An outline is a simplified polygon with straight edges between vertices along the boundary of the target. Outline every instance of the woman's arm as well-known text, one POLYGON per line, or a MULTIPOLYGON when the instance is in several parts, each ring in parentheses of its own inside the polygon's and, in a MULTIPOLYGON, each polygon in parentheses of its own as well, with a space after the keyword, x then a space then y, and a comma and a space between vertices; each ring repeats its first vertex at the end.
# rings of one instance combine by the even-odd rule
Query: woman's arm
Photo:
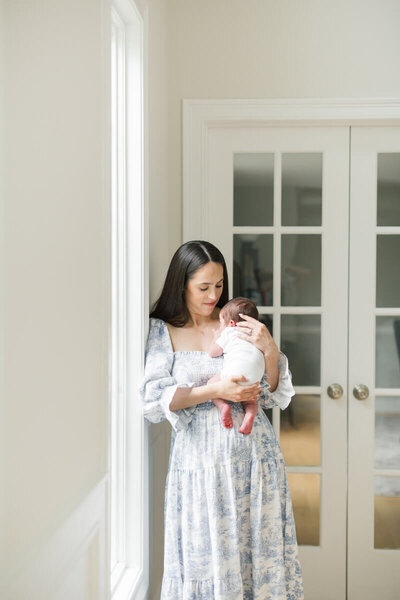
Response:
POLYGON ((245 377, 241 375, 232 377, 229 379, 190 388, 177 388, 169 404, 169 409, 173 411, 203 403, 214 398, 218 397, 235 402, 242 402, 257 399, 261 388, 258 382, 250 386, 241 386, 237 381, 248 381, 245 377))
POLYGON ((270 408, 277 406, 283 410, 288 406, 296 392, 292 384, 292 376, 290 371, 287 357, 283 352, 279 351, 278 362, 278 384, 272 392, 269 387, 269 378, 266 372, 260 382, 262 389, 262 391, 259 397, 260 403, 264 408, 270 408))
POLYGON ((267 374, 268 383, 270 384, 269 392, 271 393, 275 391, 278 385, 279 381, 279 371, 278 367, 279 361, 279 351, 278 353, 264 354, 265 362, 265 370, 267 374))
POLYGON ((264 354, 265 362, 265 369, 268 379, 270 393, 274 392, 278 385, 279 381, 279 350, 265 324, 252 317, 239 313, 244 320, 237 323, 237 325, 245 335, 239 335, 240 338, 252 343, 264 354))
POLYGON ((203 403, 213 398, 218 396, 218 382, 213 383, 191 388, 177 388, 168 408, 173 411, 203 403))

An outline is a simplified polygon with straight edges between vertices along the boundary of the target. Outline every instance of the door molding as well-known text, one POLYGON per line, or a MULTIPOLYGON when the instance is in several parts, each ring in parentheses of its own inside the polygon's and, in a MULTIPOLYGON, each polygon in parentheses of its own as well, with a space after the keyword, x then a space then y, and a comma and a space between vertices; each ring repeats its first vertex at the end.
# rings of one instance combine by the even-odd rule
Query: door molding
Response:
POLYGON ((281 99, 183 99, 183 242, 193 239, 207 239, 207 233, 204 224, 208 222, 207 193, 208 188, 207 155, 209 129, 215 127, 270 127, 275 125, 306 126, 346 125, 371 126, 375 125, 384 126, 400 125, 400 98, 355 98, 345 99, 291 98, 281 99))

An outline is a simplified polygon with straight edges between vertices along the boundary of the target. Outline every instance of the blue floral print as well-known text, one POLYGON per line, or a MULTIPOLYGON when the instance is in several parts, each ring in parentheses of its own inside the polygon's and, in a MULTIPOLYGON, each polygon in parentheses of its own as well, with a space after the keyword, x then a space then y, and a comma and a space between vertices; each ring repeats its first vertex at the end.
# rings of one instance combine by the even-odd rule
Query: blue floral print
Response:
POLYGON ((287 358, 281 351, 279 357, 279 385, 272 394, 265 373, 260 385, 259 409, 250 436, 239 433, 245 411, 240 403, 231 403, 233 428, 223 428, 218 410, 211 400, 192 407, 171 411, 169 405, 177 387, 190 387, 205 385, 209 378, 221 370, 223 357, 212 358, 204 351, 174 351, 165 321, 151 318, 147 342, 144 375, 140 388, 145 417, 154 424, 166 419, 171 423, 172 431, 168 473, 166 482, 164 511, 165 519, 164 573, 160 600, 304 600, 303 587, 291 498, 283 456, 273 429, 262 408, 279 407, 285 410, 294 394, 287 358))

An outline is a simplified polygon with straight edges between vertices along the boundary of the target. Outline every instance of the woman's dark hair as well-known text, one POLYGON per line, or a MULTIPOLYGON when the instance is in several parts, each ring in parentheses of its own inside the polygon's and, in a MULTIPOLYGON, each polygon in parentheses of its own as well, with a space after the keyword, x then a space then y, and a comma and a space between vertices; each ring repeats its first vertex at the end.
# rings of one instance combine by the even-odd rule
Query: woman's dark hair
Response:
POLYGON ((208 263, 213 262, 221 264, 223 268, 223 290, 217 305, 220 308, 224 306, 228 300, 228 275, 225 261, 221 252, 212 244, 206 241, 201 241, 193 240, 182 244, 176 251, 171 260, 162 291, 158 299, 154 304, 150 313, 150 317, 161 319, 177 327, 182 327, 189 321, 190 315, 185 302, 184 293, 187 283, 198 269, 208 263))

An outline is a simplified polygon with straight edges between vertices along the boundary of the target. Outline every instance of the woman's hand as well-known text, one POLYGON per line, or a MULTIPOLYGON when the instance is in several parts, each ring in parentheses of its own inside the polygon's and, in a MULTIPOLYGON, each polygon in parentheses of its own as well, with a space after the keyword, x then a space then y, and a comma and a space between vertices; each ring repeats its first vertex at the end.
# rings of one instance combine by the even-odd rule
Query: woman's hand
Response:
POLYGON ((241 328, 244 335, 239 335, 238 337, 252 343, 267 357, 279 357, 279 350, 265 324, 250 316, 240 313, 240 316, 246 321, 240 321, 236 323, 236 326, 241 328))
POLYGON ((262 391, 258 381, 250 386, 243 386, 236 382, 241 381, 249 381, 242 375, 240 376, 233 376, 228 379, 224 379, 219 382, 219 388, 218 397, 235 402, 240 402, 252 400, 257 400, 259 392, 262 391))

